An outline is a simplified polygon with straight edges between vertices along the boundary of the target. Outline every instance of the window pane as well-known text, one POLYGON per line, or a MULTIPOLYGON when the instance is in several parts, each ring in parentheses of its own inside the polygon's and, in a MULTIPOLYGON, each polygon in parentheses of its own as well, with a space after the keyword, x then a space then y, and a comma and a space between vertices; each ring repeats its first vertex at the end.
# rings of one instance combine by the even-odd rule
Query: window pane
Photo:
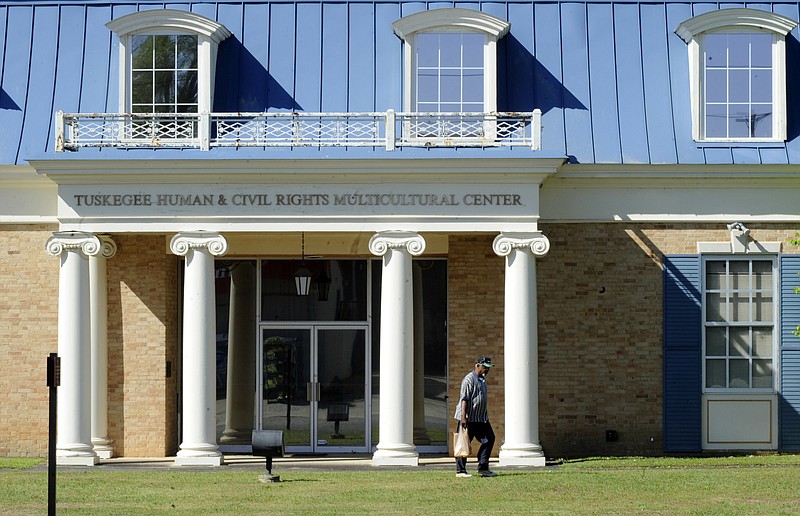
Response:
POLYGON ((728 41, 729 48, 728 57, 729 61, 727 66, 731 67, 747 67, 750 65, 749 54, 749 50, 750 34, 728 34, 728 41))
POLYGON ((482 71, 479 72, 467 71, 463 79, 463 101, 465 102, 482 103, 484 97, 483 86, 483 76, 482 71))
POLYGON ((441 72, 441 87, 440 98, 442 102, 451 102, 458 103, 461 99, 461 82, 460 71, 458 70, 443 69, 441 72))
POLYGON ((731 102, 741 102, 746 103, 750 101, 749 88, 749 70, 729 70, 729 96, 728 100, 731 102))
POLYGON ((753 295, 754 315, 754 321, 763 322, 770 322, 773 318, 773 300, 771 292, 766 293, 757 293, 753 295))
POLYGON ((753 70, 751 73, 751 85, 752 87, 751 98, 752 102, 770 103, 772 99, 772 74, 771 70, 753 70))
POLYGON ((706 356, 726 356, 727 347, 726 342, 726 328, 711 327, 706 329, 706 356))
POLYGON ((451 67, 460 68, 462 64, 461 34, 457 33, 443 33, 439 35, 440 47, 440 61, 439 65, 442 67, 451 67))
POLYGON ((132 102, 135 104, 152 103, 153 97, 153 79, 152 72, 148 71, 143 71, 141 72, 133 72, 131 78, 131 90, 132 102))
POLYGON ((197 71, 181 71, 177 73, 177 103, 197 103, 197 71))
POLYGON ((149 35, 133 35, 130 40, 131 50, 131 61, 133 69, 151 69, 153 65, 153 37, 149 35))
POLYGON ((179 69, 197 69, 197 37, 188 35, 179 35, 177 38, 177 54, 176 67, 179 69))
POLYGON ((750 347, 749 344, 749 328, 730 328, 730 344, 729 355, 735 357, 745 357, 749 356, 750 347))
POLYGON ((715 104, 706 106, 706 122, 705 126, 706 132, 706 137, 715 138, 722 138, 727 137, 727 106, 724 104, 721 105, 715 104))
POLYGON ((748 294, 733 293, 730 298, 731 306, 731 321, 740 322, 748 322, 751 320, 750 311, 750 299, 748 294))
POLYGON ((417 84, 417 98, 419 103, 424 102, 438 102, 438 77, 436 71, 424 70, 426 71, 420 71, 417 84))
POLYGON ((468 67, 472 67, 483 68, 484 64, 483 58, 484 46, 484 37, 482 34, 472 33, 464 33, 462 38, 463 50, 463 66, 468 67))
POLYGON ((728 287, 725 280, 726 276, 726 262, 722 261, 706 261, 706 289, 713 290, 718 290, 728 287))
POLYGON ((706 360, 706 387, 711 388, 725 388, 727 383, 726 380, 726 360, 706 360))
POLYGON ((771 360, 753 360, 752 367, 752 388, 771 388, 773 383, 772 380, 772 369, 773 365, 771 360))
POLYGON ((768 261, 752 261, 752 269, 754 277, 753 284, 753 288, 758 289, 767 289, 771 290, 773 286, 772 281, 772 263, 768 261))
POLYGON ((727 102, 727 71, 724 69, 706 70, 706 98, 708 102, 727 102))
POLYGON ((749 262, 745 261, 731 261, 729 264, 729 271, 731 278, 730 288, 733 290, 742 290, 750 288, 749 281, 749 262))
POLYGON ((749 371, 750 367, 749 360, 736 360, 732 359, 729 363, 729 382, 728 386, 731 388, 750 388, 749 375, 749 371))
POLYGON ((175 72, 171 71, 157 71, 154 74, 155 80, 154 103, 175 103, 175 72))
POLYGON ((726 320, 726 304, 725 306, 726 299, 717 293, 706 293, 706 321, 719 322, 726 320))
POLYGON ((728 120, 729 124, 728 129, 729 137, 734 138, 746 138, 750 136, 750 118, 749 105, 745 104, 730 104, 728 120))
POLYGON ((155 42, 155 69, 173 69, 175 66, 175 36, 169 35, 159 35, 154 36, 155 42))
POLYGON ((753 329, 753 356, 765 358, 772 356, 773 341, 772 338, 772 330, 768 329, 753 329))
POLYGON ((416 36, 417 66, 424 67, 438 67, 439 35, 434 33, 421 33, 416 36))
POLYGON ((727 34, 707 34, 704 39, 704 43, 706 59, 705 58, 706 67, 719 67, 723 68, 727 67, 727 34))
POLYGON ((772 104, 753 104, 752 108, 753 132, 753 137, 772 137, 772 104))
POLYGON ((772 48, 773 36, 770 34, 751 34, 751 66, 756 67, 772 67, 772 48))

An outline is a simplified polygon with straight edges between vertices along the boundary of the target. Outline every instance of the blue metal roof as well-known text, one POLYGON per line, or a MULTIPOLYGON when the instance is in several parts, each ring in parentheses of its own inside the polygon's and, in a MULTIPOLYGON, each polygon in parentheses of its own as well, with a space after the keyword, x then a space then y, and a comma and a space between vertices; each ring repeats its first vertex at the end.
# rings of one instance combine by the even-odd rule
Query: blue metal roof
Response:
POLYGON ((793 93, 800 84, 800 47, 796 28, 787 38, 788 143, 700 144, 692 140, 687 47, 674 31, 680 22, 709 10, 726 7, 749 7, 775 12, 796 20, 800 19, 800 2, 734 3, 639 1, 630 0, 446 2, 386 1, 192 1, 179 3, 108 1, 10 1, 0 3, 0 164, 20 164, 29 159, 215 159, 232 157, 252 159, 291 158, 510 157, 565 156, 577 163, 644 164, 800 164, 800 101, 793 93), (271 149, 156 150, 82 149, 72 155, 54 152, 54 112, 117 112, 118 95, 118 46, 106 22, 137 10, 158 8, 187 9, 220 22, 233 33, 219 48, 214 112, 247 112, 289 110, 326 112, 402 110, 402 41, 392 31, 391 22, 416 11, 444 7, 459 7, 482 10, 511 23, 511 30, 498 46, 498 110, 503 111, 543 110, 543 151, 524 149, 406 149, 392 153, 379 149, 271 149))

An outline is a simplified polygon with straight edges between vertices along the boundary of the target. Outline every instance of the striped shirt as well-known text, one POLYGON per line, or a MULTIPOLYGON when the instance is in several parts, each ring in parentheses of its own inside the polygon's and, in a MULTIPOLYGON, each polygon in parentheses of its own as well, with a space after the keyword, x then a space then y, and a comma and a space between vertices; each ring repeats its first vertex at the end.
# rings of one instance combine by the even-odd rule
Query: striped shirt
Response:
POLYGON ((488 410, 487 387, 485 378, 479 375, 473 371, 467 374, 462 381, 460 391, 460 395, 455 412, 454 419, 461 420, 461 401, 466 399, 467 419, 470 422, 482 422, 484 423, 489 421, 488 410))

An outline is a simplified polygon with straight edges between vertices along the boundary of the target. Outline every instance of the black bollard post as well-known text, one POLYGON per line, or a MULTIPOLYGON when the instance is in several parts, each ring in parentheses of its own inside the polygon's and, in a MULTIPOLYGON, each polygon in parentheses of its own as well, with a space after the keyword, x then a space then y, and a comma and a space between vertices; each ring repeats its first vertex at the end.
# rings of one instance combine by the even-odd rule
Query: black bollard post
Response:
POLYGON ((53 516, 56 514, 56 446, 57 424, 57 388, 60 384, 60 359, 56 353, 50 353, 47 360, 47 385, 49 388, 49 426, 48 449, 48 515, 53 516))

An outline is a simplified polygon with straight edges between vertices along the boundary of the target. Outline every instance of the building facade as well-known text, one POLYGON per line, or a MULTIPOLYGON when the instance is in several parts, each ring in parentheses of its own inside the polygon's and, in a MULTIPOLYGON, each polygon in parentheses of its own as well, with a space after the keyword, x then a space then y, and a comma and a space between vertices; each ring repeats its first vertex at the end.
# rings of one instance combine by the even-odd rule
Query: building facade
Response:
POLYGON ((447 453, 460 382, 481 353, 498 363, 489 376, 490 410, 501 465, 543 466, 547 457, 800 449, 800 337, 800 253, 793 243, 799 224, 800 105, 797 101, 800 3, 779 1, 749 5, 667 1, 364 2, 360 1, 48 1, 0 2, 0 240, 4 245, 1 287, 0 456, 44 456, 49 422, 45 358, 56 351, 61 359, 57 453, 60 464, 92 465, 111 456, 174 456, 177 465, 220 465, 226 452, 248 453, 253 430, 282 430, 288 452, 370 454, 376 465, 417 465, 421 453, 447 453))

